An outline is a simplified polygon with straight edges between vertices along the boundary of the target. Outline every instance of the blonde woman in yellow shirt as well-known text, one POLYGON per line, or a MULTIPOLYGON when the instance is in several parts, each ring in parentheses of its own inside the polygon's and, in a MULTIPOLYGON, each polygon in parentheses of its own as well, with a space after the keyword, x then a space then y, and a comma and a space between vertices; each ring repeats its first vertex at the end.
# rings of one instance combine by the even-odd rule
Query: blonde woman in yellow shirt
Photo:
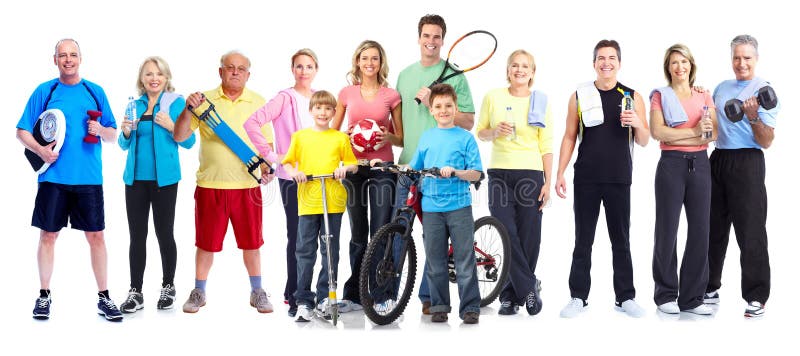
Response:
POLYGON ((535 274, 541 239, 542 208, 546 205, 550 197, 550 189, 552 161, 552 125, 546 95, 539 91, 532 91, 536 66, 533 56, 525 50, 520 49, 511 53, 507 62, 507 79, 509 87, 495 89, 487 93, 482 102, 477 129, 480 140, 494 142, 488 171, 489 181, 489 206, 491 214, 504 224, 509 232, 511 261, 509 280, 500 295, 501 306, 499 315, 515 315, 519 306, 524 305, 531 316, 541 312, 540 283, 535 274))

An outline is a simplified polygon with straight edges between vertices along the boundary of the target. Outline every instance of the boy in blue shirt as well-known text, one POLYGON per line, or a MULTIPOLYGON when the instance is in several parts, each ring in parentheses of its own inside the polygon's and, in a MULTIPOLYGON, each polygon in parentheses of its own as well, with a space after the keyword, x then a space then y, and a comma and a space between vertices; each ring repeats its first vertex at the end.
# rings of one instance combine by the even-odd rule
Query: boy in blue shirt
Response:
POLYGON ((440 167, 441 177, 426 177, 422 181, 423 239, 426 256, 427 277, 430 284, 432 322, 446 322, 450 311, 447 258, 448 252, 448 237, 452 241, 460 303, 459 315, 466 324, 478 324, 480 312, 480 301, 473 246, 473 220, 469 184, 482 178, 482 166, 477 144, 472 134, 465 129, 455 126, 454 122, 457 111, 457 97, 453 87, 447 84, 439 84, 431 87, 430 110, 437 123, 437 127, 425 131, 421 136, 417 150, 409 165, 412 169, 419 170, 425 168, 440 167))

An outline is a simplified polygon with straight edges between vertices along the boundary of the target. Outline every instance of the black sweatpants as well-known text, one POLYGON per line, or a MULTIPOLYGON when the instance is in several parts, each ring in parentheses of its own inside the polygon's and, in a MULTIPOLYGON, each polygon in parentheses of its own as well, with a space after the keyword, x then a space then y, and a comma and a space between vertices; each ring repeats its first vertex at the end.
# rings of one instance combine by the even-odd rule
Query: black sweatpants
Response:
POLYGON ((162 286, 174 283, 177 255, 176 245, 173 232, 174 228, 175 212, 178 184, 175 184, 159 187, 155 181, 134 181, 132 185, 125 185, 126 208, 128 220, 130 239, 129 255, 130 269, 130 286, 138 291, 142 291, 143 278, 146 262, 146 240, 148 234, 150 209, 152 205, 154 226, 159 245, 162 267, 162 286))
POLYGON ((287 279, 284 292, 284 300, 288 301, 290 306, 295 306, 295 301, 294 295, 297 289, 297 270, 296 247, 298 224, 299 220, 298 215, 297 184, 294 180, 278 179, 280 192, 285 214, 287 234, 286 257, 287 279))
POLYGON ((587 300, 591 284, 591 256, 601 201, 604 207, 608 232, 612 247, 612 257, 614 289, 617 302, 622 302, 635 297, 632 263, 629 240, 630 214, 630 184, 595 183, 597 184, 574 184, 575 243, 569 280, 571 297, 587 300))
POLYGON ((534 170, 511 169, 488 169, 489 181, 489 207, 491 215, 497 218, 506 227, 509 236, 510 258, 509 278, 500 295, 500 301, 510 301, 523 306, 525 297, 534 290, 537 279, 535 273, 540 250, 542 221, 542 212, 538 210, 541 205, 538 198, 544 183, 543 171, 534 170))
POLYGON ((742 298, 747 302, 756 301, 765 304, 770 295, 770 270, 766 227, 767 211, 767 194, 765 184, 765 163, 763 153, 760 149, 715 149, 711 156, 712 190, 710 221, 709 270, 709 281, 706 291, 710 292, 720 288, 722 270, 729 240, 730 229, 733 225, 740 252, 742 298))
POLYGON ((709 216, 711 196, 711 180, 710 165, 706 151, 686 152, 664 150, 661 155, 655 177, 655 192, 656 212, 652 269, 655 286, 654 291, 654 302, 658 305, 677 300, 680 310, 689 310, 703 304, 703 297, 708 281, 709 216), (680 221, 682 207, 684 207, 687 221, 687 235, 679 276, 677 264, 677 234, 680 221))

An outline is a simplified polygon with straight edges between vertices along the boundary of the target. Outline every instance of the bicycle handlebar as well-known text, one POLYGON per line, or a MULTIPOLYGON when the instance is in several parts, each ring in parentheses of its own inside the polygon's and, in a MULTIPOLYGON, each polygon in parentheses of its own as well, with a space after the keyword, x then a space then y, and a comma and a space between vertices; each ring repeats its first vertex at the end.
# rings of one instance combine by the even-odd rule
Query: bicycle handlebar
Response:
POLYGON ((309 180, 324 178, 332 178, 335 176, 332 174, 326 174, 322 175, 306 175, 306 179, 309 180))
POLYGON ((387 162, 379 162, 371 169, 376 170, 382 170, 397 174, 409 176, 412 175, 425 175, 432 176, 441 177, 441 173, 439 168, 435 167, 419 170, 414 170, 409 167, 405 166, 400 166, 393 163, 387 162))

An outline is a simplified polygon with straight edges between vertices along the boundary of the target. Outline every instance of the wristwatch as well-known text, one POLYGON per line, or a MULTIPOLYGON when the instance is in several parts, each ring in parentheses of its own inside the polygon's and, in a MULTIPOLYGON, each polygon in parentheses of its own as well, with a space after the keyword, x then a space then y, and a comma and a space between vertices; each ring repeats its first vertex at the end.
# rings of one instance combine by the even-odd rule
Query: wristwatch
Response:
POLYGON ((751 125, 752 125, 756 124, 759 120, 759 116, 754 117, 756 118, 749 118, 748 116, 748 120, 751 125))

